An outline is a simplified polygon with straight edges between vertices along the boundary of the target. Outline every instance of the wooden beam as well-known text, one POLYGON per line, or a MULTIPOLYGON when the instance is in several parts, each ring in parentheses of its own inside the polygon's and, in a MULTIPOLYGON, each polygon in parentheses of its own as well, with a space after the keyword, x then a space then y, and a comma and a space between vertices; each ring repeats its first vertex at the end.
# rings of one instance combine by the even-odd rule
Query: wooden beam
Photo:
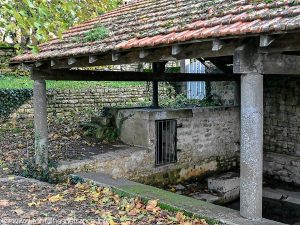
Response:
POLYGON ((68 65, 74 65, 77 61, 77 59, 73 57, 72 57, 68 59, 68 65))
POLYGON ((98 57, 96 56, 89 56, 89 63, 92 64, 98 61, 98 57))
POLYGON ((153 48, 144 49, 143 51, 145 54, 140 55, 140 49, 135 49, 130 51, 122 52, 112 52, 97 56, 98 55, 77 57, 76 58, 77 61, 70 65, 68 63, 68 58, 55 59, 55 63, 52 59, 52 64, 50 69, 62 69, 78 67, 89 67, 93 66, 114 65, 148 62, 150 63, 155 62, 176 60, 185 59, 198 58, 215 57, 228 56, 232 56, 236 47, 237 47, 238 42, 236 41, 229 42, 223 45, 222 49, 218 51, 212 51, 212 40, 207 42, 195 43, 191 43, 175 47, 169 46, 165 46, 153 48), (172 55, 172 51, 176 54, 177 55, 172 55), (140 59, 140 56, 145 57, 140 59), (148 54, 150 50, 151 54, 148 54))
POLYGON ((289 75, 300 75, 300 56, 294 55, 274 54, 264 54, 262 55, 261 64, 261 73, 264 74, 270 74, 289 75))
POLYGON ((186 46, 184 45, 173 45, 172 48, 172 54, 171 52, 172 56, 175 56, 179 54, 186 46))
POLYGON ((182 51, 178 54, 173 56, 177 59, 182 59, 201 58, 216 57, 229 56, 233 56, 235 50, 238 44, 236 41, 236 43, 232 42, 224 44, 222 48, 218 51, 212 51, 212 42, 206 42, 202 43, 197 43, 191 44, 188 46, 182 49, 182 51))
POLYGON ((260 47, 267 47, 272 43, 274 42, 275 38, 271 37, 273 36, 265 35, 261 35, 260 38, 260 47))
POLYGON ((143 49, 139 51, 139 57, 140 59, 144 59, 149 56, 152 52, 152 51, 147 49, 143 49))
POLYGON ((229 67, 224 63, 222 63, 222 62, 217 59, 219 58, 210 58, 206 59, 208 60, 213 64, 220 70, 224 73, 227 74, 233 74, 233 69, 229 67))
POLYGON ((212 74, 184 73, 161 73, 139 72, 127 72, 105 71, 76 70, 33 70, 32 77, 33 80, 43 79, 48 80, 55 80, 78 81, 171 81, 175 82, 184 81, 233 81, 239 79, 239 75, 212 74))
POLYGON ((51 60, 50 64, 52 68, 53 67, 56 65, 55 60, 51 60))
POLYGON ((276 53, 261 53, 258 48, 255 42, 251 42, 236 49, 234 57, 234 73, 244 74, 253 73, 257 73, 266 75, 270 74, 275 75, 275 74, 288 75, 300 75, 300 55, 291 55, 276 53))
POLYGON ((259 52, 264 53, 273 53, 292 52, 300 52, 300 44, 299 39, 300 33, 295 33, 297 34, 286 34, 276 38, 276 41, 274 42, 270 45, 266 47, 259 49, 259 52))
POLYGON ((221 40, 217 39, 215 39, 214 41, 213 39, 212 46, 212 51, 220 51, 223 47, 223 42, 221 40))
POLYGON ((36 62, 35 63, 35 67, 38 67, 36 68, 43 66, 44 64, 44 62, 38 61, 36 62))
POLYGON ((112 54, 112 62, 118 61, 120 59, 121 53, 116 52, 118 53, 114 52, 112 54))

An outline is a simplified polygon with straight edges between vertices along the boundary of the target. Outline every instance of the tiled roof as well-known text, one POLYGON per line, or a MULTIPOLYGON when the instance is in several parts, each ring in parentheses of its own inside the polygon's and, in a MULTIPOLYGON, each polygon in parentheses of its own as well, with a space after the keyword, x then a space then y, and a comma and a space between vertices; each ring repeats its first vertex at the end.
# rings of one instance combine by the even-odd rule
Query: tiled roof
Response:
POLYGON ((15 57, 12 62, 37 61, 75 56, 95 55, 114 50, 122 50, 140 47, 145 47, 169 44, 181 43, 194 40, 216 38, 220 37, 253 35, 264 33, 277 33, 296 32, 300 31, 300 0, 282 0, 265 3, 265 1, 252 0, 141 0, 131 4, 124 6, 74 27, 64 32, 63 39, 55 39, 40 46, 40 54, 32 54, 29 52, 21 56, 15 57), (109 37, 92 42, 84 43, 80 41, 75 41, 75 37, 82 36, 88 31, 100 26, 107 28, 110 32, 109 37))

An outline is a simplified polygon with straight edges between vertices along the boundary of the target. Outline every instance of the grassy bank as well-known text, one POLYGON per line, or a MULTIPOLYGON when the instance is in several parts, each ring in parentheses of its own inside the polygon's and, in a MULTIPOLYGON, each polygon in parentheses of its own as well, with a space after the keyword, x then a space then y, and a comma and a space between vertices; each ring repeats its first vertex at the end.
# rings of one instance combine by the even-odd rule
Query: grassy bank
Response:
MULTIPOLYGON (((145 82, 107 82, 85 81, 47 81, 47 89, 84 89, 100 87, 110 87, 114 88, 123 87, 131 87, 145 85, 145 82)), ((32 88, 33 86, 33 82, 30 78, 25 76, 23 77, 12 77, 5 76, 1 77, 0 75, 0 89, 3 88, 13 89, 32 88)))

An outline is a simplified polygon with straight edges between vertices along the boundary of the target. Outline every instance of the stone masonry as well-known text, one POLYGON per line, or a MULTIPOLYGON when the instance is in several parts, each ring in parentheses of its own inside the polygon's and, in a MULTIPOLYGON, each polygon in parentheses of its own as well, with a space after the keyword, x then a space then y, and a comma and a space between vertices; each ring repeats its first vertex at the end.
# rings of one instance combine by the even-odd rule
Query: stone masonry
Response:
MULTIPOLYGON (((268 176, 285 182, 292 183, 296 185, 300 185, 300 76, 289 76, 283 75, 281 76, 269 76, 264 79, 264 173, 268 176)), ((223 104, 229 104, 233 102, 234 90, 234 82, 226 82, 225 86, 220 83, 212 82, 212 94, 221 96, 223 104)))
MULTIPOLYGON (((48 108, 47 106, 48 116, 68 117, 67 116, 73 113, 88 111, 97 111, 103 107, 107 107, 125 105, 134 105, 140 102, 150 101, 151 97, 151 89, 149 89, 145 86, 135 86, 137 87, 116 88, 104 87, 100 87, 95 89, 81 90, 47 90, 47 100, 48 108)), ((12 118, 21 119, 32 118, 34 110, 33 109, 33 103, 32 99, 23 105, 14 113, 9 116, 12 118)), ((168 88, 164 87, 160 87, 160 96, 164 96, 169 94, 168 88)))
POLYGON ((265 79, 264 100, 264 109, 265 113, 264 122, 264 149, 265 153, 264 162, 264 170, 267 175, 286 182, 293 183, 300 186, 300 76, 278 76, 274 77, 269 77, 265 79))
MULTIPOLYGON (((194 176, 204 176, 217 171, 225 171, 236 167, 239 148, 239 112, 238 107, 209 107, 205 108, 181 109, 176 110, 172 109, 127 109, 119 110, 117 119, 117 123, 121 131, 121 139, 124 143, 149 149, 147 154, 144 155, 141 165, 136 164, 131 166, 132 170, 128 174, 133 175, 140 178, 152 174, 167 174, 163 176, 166 183, 168 179, 172 182, 172 178, 167 173, 171 171, 177 171, 176 176, 176 181, 184 180, 194 176), (155 121, 164 119, 176 119, 180 126, 177 130, 178 163, 170 164, 165 166, 155 167, 155 121)), ((154 176, 155 179, 160 176, 154 176)))

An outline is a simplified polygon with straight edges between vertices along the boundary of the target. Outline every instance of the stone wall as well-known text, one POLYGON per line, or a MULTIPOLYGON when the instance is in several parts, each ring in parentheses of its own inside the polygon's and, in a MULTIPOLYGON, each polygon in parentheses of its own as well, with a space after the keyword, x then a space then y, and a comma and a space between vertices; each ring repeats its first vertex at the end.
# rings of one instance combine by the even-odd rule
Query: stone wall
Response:
POLYGON ((300 185, 300 76, 276 76, 274 77, 269 77, 265 79, 264 92, 264 151, 265 149, 264 169, 267 175, 286 182, 291 182, 297 185, 300 185))
MULTIPOLYGON (((194 176, 205 176, 214 172, 223 171, 237 167, 237 154, 239 150, 239 111, 238 107, 209 107, 207 108, 179 109, 178 110, 168 109, 157 110, 151 109, 129 109, 119 110, 117 118, 117 122, 121 131, 121 140, 128 144, 149 149, 147 154, 145 154, 141 165, 132 165, 132 171, 128 175, 133 173, 133 177, 138 177, 143 180, 142 177, 151 175, 156 178, 160 175, 170 182, 174 181, 170 175, 171 174, 176 177, 176 182, 187 179, 194 176), (177 128, 177 139, 178 159, 178 163, 170 164, 165 166, 155 167, 155 145, 156 141, 155 126, 155 121, 163 119, 176 119, 178 124, 180 124, 180 128, 177 128)), ((148 177, 145 181, 150 179, 148 177)))
POLYGON ((3 73, 5 73, 11 70, 12 69, 8 68, 8 64, 10 59, 11 58, 15 55, 15 51, 14 48, 6 47, 1 47, 0 45, 0 76, 3 73))
MULTIPOLYGON (((47 105, 48 116, 68 117, 69 115, 80 112, 92 111, 96 111, 103 107, 117 106, 124 105, 134 105, 140 102, 150 101, 151 97, 151 89, 147 90, 146 86, 134 86, 136 87, 116 88, 104 87, 100 87, 95 89, 83 90, 78 89, 72 90, 47 90, 47 99, 48 107, 47 105)), ((33 103, 32 98, 31 100, 22 105, 18 110, 9 116, 14 119, 24 119, 33 117, 33 103)), ((169 94, 169 89, 164 86, 160 86, 160 96, 169 94)))
MULTIPOLYGON (((265 155, 264 160, 264 171, 266 175, 285 182, 290 182, 300 186, 300 170, 299 166, 300 158, 300 76, 268 76, 264 81, 264 151, 265 155)), ((235 82, 211 82, 212 92, 216 99, 221 98, 223 105, 232 105, 234 102, 235 82)))
POLYGON ((234 105, 236 100, 235 92, 236 90, 236 82, 232 81, 224 81, 220 82, 210 82, 211 88, 211 94, 214 100, 220 100, 222 105, 229 106, 234 105))

